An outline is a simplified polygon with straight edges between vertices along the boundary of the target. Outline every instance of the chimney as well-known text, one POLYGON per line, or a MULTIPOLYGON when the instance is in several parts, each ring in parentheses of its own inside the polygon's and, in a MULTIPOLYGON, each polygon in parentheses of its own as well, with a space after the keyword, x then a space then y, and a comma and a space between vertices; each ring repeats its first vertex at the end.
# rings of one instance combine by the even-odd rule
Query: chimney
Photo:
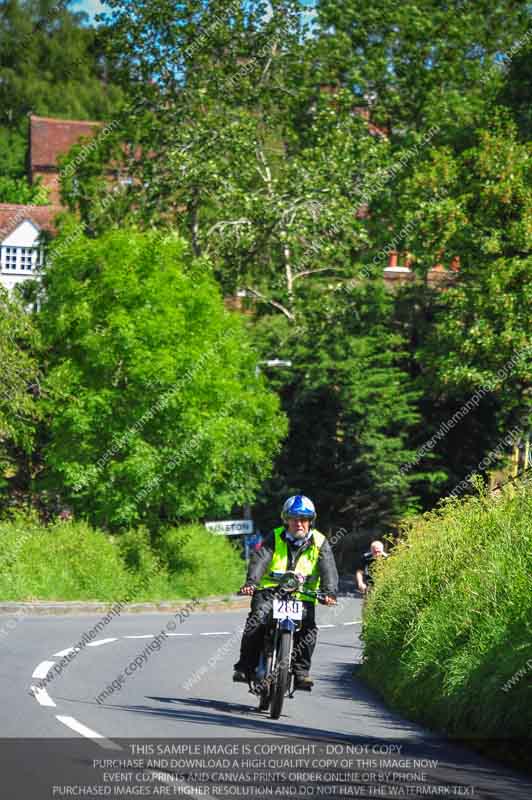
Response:
POLYGON ((391 251, 389 255, 388 266, 388 268, 394 268, 398 266, 398 252, 396 251, 391 251))

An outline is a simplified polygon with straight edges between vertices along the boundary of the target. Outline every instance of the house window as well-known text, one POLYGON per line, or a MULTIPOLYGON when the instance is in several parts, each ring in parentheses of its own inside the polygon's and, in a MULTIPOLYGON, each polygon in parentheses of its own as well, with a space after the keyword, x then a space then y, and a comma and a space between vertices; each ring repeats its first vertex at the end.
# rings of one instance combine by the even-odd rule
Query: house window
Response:
POLYGON ((1 266, 2 270, 8 271, 25 272, 29 273, 33 272, 35 267, 40 263, 39 252, 38 248, 6 246, 1 246, 1 266))
POLYGON ((3 254, 2 262, 2 266, 8 269, 16 270, 16 252, 17 248, 11 247, 2 248, 2 256, 3 254))

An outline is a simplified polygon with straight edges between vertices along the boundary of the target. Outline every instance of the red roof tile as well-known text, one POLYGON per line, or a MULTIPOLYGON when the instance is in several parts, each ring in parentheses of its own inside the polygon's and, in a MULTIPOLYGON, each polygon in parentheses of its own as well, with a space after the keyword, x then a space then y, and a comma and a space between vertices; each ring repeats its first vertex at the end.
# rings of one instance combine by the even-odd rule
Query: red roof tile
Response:
POLYGON ((64 210, 61 206, 55 205, 37 206, 33 205, 11 204, 6 204, 0 203, 0 240, 4 239, 26 220, 29 220, 40 229, 47 231, 53 234, 56 230, 54 223, 55 218, 57 214, 64 210))
POLYGON ((32 170, 47 166, 57 166, 58 156, 66 153, 80 138, 93 136, 103 123, 91 121, 76 121, 39 117, 30 115, 30 161, 32 170))

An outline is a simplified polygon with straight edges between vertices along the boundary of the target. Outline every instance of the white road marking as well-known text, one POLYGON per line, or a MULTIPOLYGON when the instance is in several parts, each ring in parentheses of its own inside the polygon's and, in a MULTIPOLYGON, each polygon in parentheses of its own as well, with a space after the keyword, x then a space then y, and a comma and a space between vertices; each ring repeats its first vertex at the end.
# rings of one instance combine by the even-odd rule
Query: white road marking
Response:
POLYGON ((221 632, 204 632, 199 634, 205 636, 218 635, 229 635, 232 633, 229 631, 223 631, 221 632))
POLYGON ((172 636, 191 636, 194 634, 188 633, 169 633, 165 634, 169 637, 172 636))
POLYGON ((33 685, 30 688, 33 695, 38 702, 43 706, 56 707, 55 703, 48 694, 45 688, 41 688, 33 685))
POLYGON ((334 624, 326 624, 324 625, 317 625, 318 629, 331 628, 333 628, 337 626, 334 624))
POLYGON ((63 657, 68 655, 74 652, 79 652, 81 648, 74 647, 70 647, 65 649, 54 654, 53 653, 54 657, 63 657))
POLYGON ((344 622, 343 625, 354 625, 359 624, 363 621, 361 620, 354 620, 356 621, 348 622, 344 622))
POLYGON ((154 634, 148 634, 144 635, 127 635, 122 638, 129 639, 139 639, 152 638, 156 635, 154 634))
POLYGON ((42 679, 46 677, 51 668, 55 665, 55 661, 43 661, 36 667, 32 675, 33 678, 37 678, 42 679))
POLYGON ((56 718, 63 724, 80 735, 95 741, 100 746, 105 749, 122 750, 123 748, 116 743, 100 734, 85 726, 72 717, 68 716, 56 715, 56 718))
POLYGON ((117 638, 105 638, 107 639, 97 640, 95 641, 87 644, 87 647, 95 647, 103 645, 112 642, 117 641, 117 638))

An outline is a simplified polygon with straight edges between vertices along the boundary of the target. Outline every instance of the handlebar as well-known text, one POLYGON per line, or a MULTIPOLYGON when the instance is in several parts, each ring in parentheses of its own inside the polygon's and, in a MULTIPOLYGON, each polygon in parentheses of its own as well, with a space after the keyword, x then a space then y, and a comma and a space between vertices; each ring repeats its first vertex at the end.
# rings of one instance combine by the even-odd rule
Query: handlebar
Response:
MULTIPOLYGON (((304 582, 300 589, 295 590, 303 593, 308 596, 316 598, 320 603, 325 604, 325 598, 332 596, 320 590, 316 591, 304 588, 304 582)), ((241 588, 238 593, 241 596, 248 596, 253 595, 258 588, 256 585, 251 584, 247 584, 241 588), (252 592, 247 592, 243 591, 244 588, 248 588, 252 589, 252 592)), ((278 573, 272 572, 269 576, 271 579, 280 581, 280 580, 286 573, 278 573)), ((338 604, 334 597, 334 605, 338 604)), ((269 587, 274 589, 279 587, 269 587)))

